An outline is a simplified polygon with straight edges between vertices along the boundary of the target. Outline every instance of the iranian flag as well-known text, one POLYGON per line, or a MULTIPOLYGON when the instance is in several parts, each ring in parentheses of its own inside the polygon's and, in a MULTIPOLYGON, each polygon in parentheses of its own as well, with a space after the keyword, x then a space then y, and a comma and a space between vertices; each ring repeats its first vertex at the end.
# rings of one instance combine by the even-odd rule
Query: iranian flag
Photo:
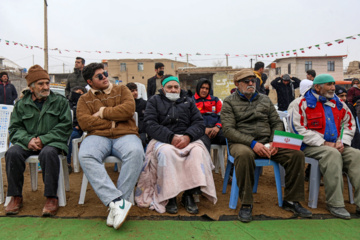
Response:
POLYGON ((300 150, 301 145, 304 137, 303 136, 292 133, 281 131, 275 130, 272 147, 275 147, 291 149, 296 150, 300 150))

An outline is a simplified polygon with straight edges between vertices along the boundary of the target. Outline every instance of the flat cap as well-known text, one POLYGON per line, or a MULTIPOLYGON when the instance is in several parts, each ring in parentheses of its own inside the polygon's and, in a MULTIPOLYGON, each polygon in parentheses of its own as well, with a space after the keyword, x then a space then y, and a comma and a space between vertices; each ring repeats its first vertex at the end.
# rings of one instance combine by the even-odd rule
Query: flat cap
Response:
POLYGON ((234 78, 234 82, 237 82, 248 77, 253 76, 251 77, 256 77, 253 71, 254 70, 248 69, 243 69, 235 73, 234 78))

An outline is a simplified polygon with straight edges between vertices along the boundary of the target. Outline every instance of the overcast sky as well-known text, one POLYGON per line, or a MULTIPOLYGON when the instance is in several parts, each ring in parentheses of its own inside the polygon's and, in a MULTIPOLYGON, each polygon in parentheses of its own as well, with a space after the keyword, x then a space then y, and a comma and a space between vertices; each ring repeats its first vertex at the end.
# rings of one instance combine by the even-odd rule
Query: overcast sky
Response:
MULTIPOLYGON (((272 53, 286 51, 298 50, 298 56, 333 55, 349 55, 344 61, 344 68, 348 65, 349 61, 360 60, 360 35, 359 19, 360 17, 360 0, 260 0, 254 1, 232 0, 184 0, 180 1, 160 0, 145 1, 135 0, 128 1, 112 0, 48 0, 48 29, 49 49, 57 48, 62 51, 49 51, 49 72, 63 72, 63 63, 67 72, 72 71, 76 55, 84 57, 87 63, 109 59, 132 58, 168 58, 186 61, 186 57, 180 57, 179 54, 191 54, 189 61, 198 66, 212 66, 219 61, 225 66, 225 54, 229 53, 229 65, 235 67, 250 67, 250 58, 243 55, 272 53), (344 39, 344 43, 340 44, 333 42, 337 39, 344 39), (345 40, 349 36, 357 36, 356 40, 345 40), (142 52, 155 54, 128 54, 125 52, 136 53, 142 52), (314 46, 315 44, 320 44, 320 51, 314 46), (334 43, 329 48, 325 42, 334 43), (195 53, 212 54, 196 56, 195 53), (299 48, 305 48, 305 53, 300 52, 299 48), (163 57, 156 53, 164 53, 163 57), (309 51, 308 46, 312 46, 309 51), (104 53, 109 51, 114 53, 104 53)), ((44 47, 44 0, 0 0, 0 55, 7 58, 28 69, 34 62, 43 66, 44 52, 39 49, 27 49, 18 45, 14 46, 13 42, 44 47), (9 46, 4 40, 10 40, 9 46)), ((257 58, 267 65, 275 59, 275 54, 273 58, 257 58)))

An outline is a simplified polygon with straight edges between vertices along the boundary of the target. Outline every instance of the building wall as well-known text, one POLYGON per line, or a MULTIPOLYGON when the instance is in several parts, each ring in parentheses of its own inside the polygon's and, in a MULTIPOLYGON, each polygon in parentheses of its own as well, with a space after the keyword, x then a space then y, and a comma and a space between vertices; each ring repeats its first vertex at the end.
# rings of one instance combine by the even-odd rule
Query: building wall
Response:
MULTIPOLYGON (((188 63, 184 62, 176 61, 168 59, 119 59, 115 60, 108 60, 105 62, 109 75, 115 79, 119 80, 120 84, 126 84, 129 82, 139 82, 147 86, 147 80, 155 75, 155 62, 162 62, 165 66, 165 71, 164 69, 165 74, 176 75, 176 70, 179 68, 186 67, 188 63), (126 63, 126 71, 121 71, 121 63, 126 63), (139 63, 143 63, 143 70, 141 71, 138 69, 139 63)), ((192 64, 189 64, 189 67, 196 67, 192 64)))
POLYGON ((288 64, 291 63, 291 71, 290 75, 296 77, 300 79, 306 79, 305 62, 310 60, 312 63, 312 69, 315 70, 317 75, 322 74, 329 74, 333 76, 337 81, 343 80, 344 76, 343 71, 343 57, 321 57, 297 58, 293 57, 293 58, 278 59, 276 63, 276 68, 281 68, 281 74, 276 74, 276 69, 271 69, 269 73, 269 83, 277 77, 284 74, 288 74, 288 64), (335 71, 328 71, 328 61, 334 61, 335 65, 335 71))

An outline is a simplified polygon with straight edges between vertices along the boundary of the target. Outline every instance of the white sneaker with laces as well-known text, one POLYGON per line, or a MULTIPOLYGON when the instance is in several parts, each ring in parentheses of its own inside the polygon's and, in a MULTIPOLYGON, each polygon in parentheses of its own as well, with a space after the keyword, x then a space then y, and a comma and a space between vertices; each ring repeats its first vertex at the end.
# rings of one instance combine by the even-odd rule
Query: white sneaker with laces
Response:
POLYGON ((111 227, 112 225, 115 229, 119 229, 125 220, 128 214, 130 209, 132 206, 132 204, 124 199, 119 200, 121 201, 111 202, 109 205, 109 210, 110 210, 109 214, 107 218, 107 225, 111 227))

